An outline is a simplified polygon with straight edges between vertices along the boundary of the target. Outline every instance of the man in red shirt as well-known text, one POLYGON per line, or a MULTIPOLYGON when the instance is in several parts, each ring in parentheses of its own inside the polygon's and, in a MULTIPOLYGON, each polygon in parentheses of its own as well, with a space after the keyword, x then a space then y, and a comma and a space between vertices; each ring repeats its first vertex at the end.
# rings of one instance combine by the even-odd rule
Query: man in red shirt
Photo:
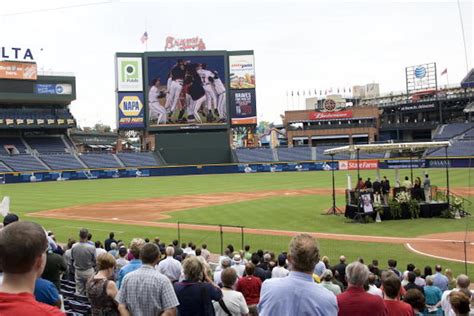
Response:
POLYGON ((48 245, 46 234, 40 225, 34 223, 22 221, 13 223, 9 225, 0 231, 0 266, 3 271, 3 283, 0 287, 0 314, 3 316, 30 315, 28 316, 64 315, 58 308, 52 306, 37 302, 33 296, 36 279, 40 277, 44 269, 46 262, 46 253, 48 245))
POLYGON ((262 282, 259 277, 254 276, 255 266, 253 263, 247 263, 245 266, 245 276, 239 279, 236 286, 236 290, 242 293, 245 299, 248 306, 250 312, 256 311, 256 306, 259 302, 260 298, 260 293, 262 282))
POLYGON ((357 261, 350 264, 346 267, 346 279, 348 283, 348 287, 346 291, 337 296, 339 311, 338 315, 341 316, 363 316, 367 315, 376 316, 387 316, 388 314, 387 310, 381 297, 369 294, 365 291, 363 286, 367 282, 369 274, 368 268, 364 265, 357 261))
POLYGON ((414 311, 410 305, 398 299, 401 286, 401 282, 399 278, 394 274, 390 274, 382 280, 383 283, 384 301, 388 311, 388 316, 414 316, 414 311))

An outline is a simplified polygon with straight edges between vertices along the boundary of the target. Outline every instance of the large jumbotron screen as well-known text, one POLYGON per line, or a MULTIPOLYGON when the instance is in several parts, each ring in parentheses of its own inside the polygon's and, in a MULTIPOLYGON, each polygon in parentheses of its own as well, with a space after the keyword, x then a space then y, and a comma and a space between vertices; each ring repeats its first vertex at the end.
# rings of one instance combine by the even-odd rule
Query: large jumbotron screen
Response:
POLYGON ((147 127, 153 129, 166 129, 225 128, 229 125, 228 106, 228 72, 226 52, 189 52, 183 53, 157 52, 155 53, 145 53, 145 78, 144 91, 147 113, 147 127))

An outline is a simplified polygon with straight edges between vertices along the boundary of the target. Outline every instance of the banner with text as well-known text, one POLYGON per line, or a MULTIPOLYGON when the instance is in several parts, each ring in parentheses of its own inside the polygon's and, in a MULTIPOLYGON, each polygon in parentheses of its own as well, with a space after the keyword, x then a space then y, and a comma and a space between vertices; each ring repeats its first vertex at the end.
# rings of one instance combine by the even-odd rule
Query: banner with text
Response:
POLYGON ((21 62, 5 61, 0 61, 0 78, 5 79, 29 80, 37 80, 37 67, 36 63, 21 62))
POLYGON ((255 95, 255 89, 247 89, 245 90, 231 90, 230 97, 230 101, 231 105, 230 107, 232 119, 232 124, 234 125, 257 124, 256 104, 255 95))
POLYGON ((335 119, 352 118, 354 113, 350 110, 344 110, 342 111, 321 112, 311 112, 309 115, 309 119, 312 120, 322 120, 335 119))
POLYGON ((230 55, 229 58, 229 65, 230 85, 231 89, 244 89, 255 88, 255 74, 254 59, 254 55, 230 55))
POLYGON ((118 92, 119 122, 119 128, 145 128, 144 119, 144 108, 143 93, 122 93, 118 92))
POLYGON ((356 169, 363 170, 373 170, 378 168, 378 160, 360 160, 359 163, 359 169, 357 165, 357 160, 342 160, 338 162, 339 170, 358 170, 356 169))

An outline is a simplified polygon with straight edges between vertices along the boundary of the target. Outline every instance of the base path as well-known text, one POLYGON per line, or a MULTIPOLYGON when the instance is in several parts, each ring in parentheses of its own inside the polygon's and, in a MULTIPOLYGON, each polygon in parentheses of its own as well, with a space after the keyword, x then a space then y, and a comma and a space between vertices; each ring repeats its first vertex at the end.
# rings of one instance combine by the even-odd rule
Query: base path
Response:
MULTIPOLYGON (((91 204, 37 212, 28 214, 29 216, 72 220, 80 220, 119 224, 126 224, 177 229, 177 223, 156 222, 170 217, 168 213, 178 211, 256 200, 284 196, 328 195, 332 194, 332 189, 316 188, 311 189, 281 190, 246 192, 231 192, 215 194, 207 194, 174 196, 91 204)), ((322 233, 307 232, 317 238, 326 239, 399 244, 405 244, 408 249, 418 253, 448 260, 464 260, 464 240, 474 241, 474 231, 466 236, 456 233, 423 236, 419 238, 408 238, 322 233)), ((244 228, 245 234, 285 236, 293 236, 301 232, 294 231, 248 228, 244 228)), ((180 224, 180 228, 205 231, 218 231, 220 227, 208 225, 180 224)), ((467 259, 470 263, 474 263, 474 246, 471 242, 466 245, 467 259)), ((240 228, 222 227, 225 232, 241 233, 240 228)), ((336 194, 340 195, 345 193, 343 189, 337 189, 336 194)))

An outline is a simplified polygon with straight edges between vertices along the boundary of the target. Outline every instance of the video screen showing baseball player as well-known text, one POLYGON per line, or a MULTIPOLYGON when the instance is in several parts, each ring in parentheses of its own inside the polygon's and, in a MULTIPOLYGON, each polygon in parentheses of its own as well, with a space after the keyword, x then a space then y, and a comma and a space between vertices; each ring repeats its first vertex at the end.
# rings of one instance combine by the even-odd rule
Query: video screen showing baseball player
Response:
POLYGON ((224 56, 194 56, 190 57, 148 57, 148 64, 148 96, 149 126, 155 126, 193 124, 225 124, 228 119, 226 100, 225 67, 224 56))

